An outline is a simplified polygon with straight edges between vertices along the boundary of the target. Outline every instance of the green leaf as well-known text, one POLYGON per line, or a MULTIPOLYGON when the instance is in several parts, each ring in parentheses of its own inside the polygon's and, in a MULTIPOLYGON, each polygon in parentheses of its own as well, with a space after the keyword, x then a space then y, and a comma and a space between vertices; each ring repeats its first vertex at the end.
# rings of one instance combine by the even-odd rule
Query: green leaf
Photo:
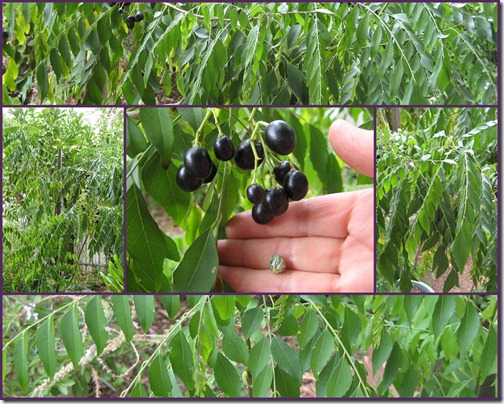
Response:
POLYGON ((271 385, 273 378, 273 372, 270 366, 265 366, 259 374, 253 378, 252 389, 252 397, 265 397, 271 385))
POLYGON ((351 309, 346 306, 344 314, 344 323, 342 331, 347 338, 350 344, 354 344, 360 332, 361 328, 361 324, 359 316, 351 309))
POLYGON ((214 295, 211 300, 214 308, 217 312, 221 320, 225 321, 231 318, 235 311, 235 296, 229 295, 214 295))
POLYGON ((248 340, 251 336, 259 327, 264 318, 264 314, 261 307, 256 307, 245 311, 242 317, 242 331, 244 335, 248 340))
POLYGON ((410 366, 404 375, 401 383, 397 383, 397 390, 399 393, 401 398, 404 397, 409 398, 413 397, 417 387, 418 383, 418 370, 414 366, 410 366))
POLYGON ((196 132, 199 128, 204 118, 203 109, 199 108, 189 107, 182 107, 177 109, 177 111, 192 128, 196 132))
POLYGON ((318 21, 317 16, 311 26, 306 37, 306 44, 307 48, 304 57, 304 62, 303 67, 305 72, 309 98, 309 103, 315 105, 321 104, 324 102, 322 83, 324 75, 322 70, 323 61, 321 48, 324 46, 319 36, 318 25, 318 21))
POLYGON ((455 311, 456 305, 456 296, 452 295, 441 295, 438 300, 434 309, 432 317, 432 327, 434 332, 434 336, 437 338, 441 333, 447 324, 451 317, 455 311))
POLYGON ((131 312, 129 301, 129 297, 125 296, 113 295, 111 298, 112 308, 116 319, 125 337, 127 343, 131 343, 130 342, 134 334, 134 330, 131 312))
POLYGON ((391 76, 390 87, 390 99, 392 100, 396 96, 399 89, 400 85, 404 80, 404 76, 403 75, 404 71, 403 64, 403 60, 401 59, 393 71, 391 76))
POLYGON ((240 397, 241 389, 241 380, 237 370, 230 362, 222 353, 218 352, 216 362, 214 369, 214 373, 215 379, 218 385, 227 396, 231 397, 236 398, 240 397))
POLYGON ((171 163, 166 171, 163 167, 161 158, 158 154, 154 154, 146 163, 142 170, 142 178, 145 189, 151 197, 155 199, 172 218, 175 225, 180 224, 183 220, 190 204, 190 194, 182 190, 176 183, 176 176, 178 169, 171 163))
POLYGON ((329 380, 327 384, 327 397, 332 398, 343 397, 347 392, 352 384, 353 379, 352 374, 350 367, 344 358, 342 357, 334 369, 330 376, 329 380))
POLYGON ((76 370, 79 366, 79 362, 83 354, 82 336, 80 332, 77 306, 74 304, 64 315, 61 320, 59 329, 62 340, 66 350, 76 370))
POLYGON ((170 340, 170 349, 171 347, 170 359, 173 370, 178 377, 182 380, 189 391, 194 390, 194 376, 195 368, 193 358, 193 352, 182 330, 181 330, 170 340))
POLYGON ((456 357, 458 353, 458 346, 456 337, 453 331, 448 327, 444 329, 442 335, 441 333, 440 343, 446 359, 448 360, 452 359, 456 357))
POLYGON ((215 240, 210 228, 203 232, 187 250, 174 272, 173 277, 173 291, 178 292, 209 292, 214 284, 217 274, 218 264, 219 264, 215 240))
POLYGON ((158 151, 160 155, 163 166, 168 167, 171 158, 174 139, 172 122, 169 108, 142 108, 140 111, 140 120, 147 137, 158 151))
POLYGON ((137 382, 131 391, 130 396, 130 398, 149 398, 149 396, 141 382, 137 382))
POLYGON ((315 335, 318 328, 318 317, 314 311, 311 310, 306 313, 301 322, 299 330, 298 339, 301 348, 305 347, 315 335))
POLYGON ((462 319, 459 327, 457 331, 457 340, 459 347, 461 355, 463 355, 476 337, 477 336, 481 326, 481 323, 479 315, 476 309, 473 304, 469 301, 467 301, 464 315, 462 319))
POLYGON ((490 325, 487 336, 481 356, 480 363, 480 373, 479 377, 480 385, 484 382, 487 377, 492 374, 497 374, 497 360, 498 356, 497 351, 498 346, 497 341, 497 334, 495 329, 493 325, 490 325))
POLYGON ((423 300, 423 296, 408 295, 404 295, 403 307, 407 318, 411 325, 414 316, 416 313, 418 308, 422 302, 423 300))
POLYGON ((224 332, 224 336, 222 340, 222 349, 224 353, 229 359, 243 364, 247 364, 249 359, 249 352, 248 347, 245 341, 241 338, 233 331, 229 330, 230 331, 224 332))
POLYGON ((258 376, 264 369, 268 364, 270 357, 270 349, 269 340, 265 337, 261 337, 261 339, 251 348, 249 358, 248 364, 248 368, 252 375, 254 377, 258 376))
POLYGON ((153 393, 158 397, 169 397, 172 387, 169 375, 164 361, 162 355, 158 353, 155 358, 152 362, 149 368, 149 381, 150 387, 153 393))
POLYGON ((284 398, 288 397, 291 398, 298 398, 300 395, 300 382, 296 378, 285 372, 277 365, 274 372, 275 378, 275 385, 280 396, 284 398))
POLYGON ((311 358, 310 364, 312 372, 316 375, 321 371, 326 364, 330 357, 334 349, 334 337, 326 327, 319 336, 314 346, 311 358))
POLYGON ((97 357, 101 354, 107 343, 108 338, 108 334, 106 330, 107 323, 101 302, 101 298, 98 296, 93 296, 89 301, 86 306, 85 311, 85 320, 88 327, 90 333, 96 345, 97 353, 97 357))
POLYGON ((101 47, 100 39, 96 28, 95 28, 88 30, 87 34, 84 39, 84 49, 89 50, 94 54, 96 55, 100 53, 101 47))
POLYGON ((377 371, 385 362, 389 357, 392 351, 393 346, 393 342, 388 332, 384 327, 381 331, 380 344, 374 350, 372 358, 372 368, 374 375, 377 371))
POLYGON ((274 360, 278 366, 296 380, 297 384, 301 384, 302 376, 302 367, 299 358, 298 353, 284 341, 279 337, 275 335, 272 339, 271 346, 271 353, 274 360))
POLYGON ((134 158, 138 154, 145 151, 148 145, 144 135, 134 121, 126 114, 126 153, 130 158, 134 158))
POLYGON ((144 333, 148 333, 148 332, 154 321, 155 317, 155 303, 153 295, 134 295, 133 297, 135 305, 136 312, 140 321, 144 333))
POLYGON ((40 99, 43 100, 46 98, 49 88, 48 75, 47 68, 45 64, 46 63, 40 63, 37 68, 36 71, 37 85, 39 93, 40 99))
POLYGON ((26 389, 28 382, 29 378, 28 367, 28 337, 26 331, 21 334, 21 336, 17 342, 14 351, 14 367, 16 376, 19 383, 22 389, 26 389))
POLYGON ((37 328, 36 335, 36 344, 38 353, 46 371, 50 379, 52 379, 55 373, 57 360, 56 353, 54 331, 54 324, 53 315, 51 315, 37 328))
POLYGON ((379 385, 380 391, 384 392, 395 381, 400 369, 402 362, 402 351, 400 345, 396 342, 393 347, 389 358, 387 361, 384 372, 383 377, 379 385))
POLYGON ((141 192, 136 186, 132 185, 128 191, 126 196, 127 202, 126 212, 127 220, 127 234, 126 241, 128 254, 135 260, 134 270, 138 281, 147 291, 156 291, 156 284, 160 282, 163 275, 162 269, 166 251, 166 242, 156 223, 150 214, 141 192))
POLYGON ((173 320, 180 310, 180 295, 162 295, 161 294, 160 299, 167 312, 169 318, 173 320))

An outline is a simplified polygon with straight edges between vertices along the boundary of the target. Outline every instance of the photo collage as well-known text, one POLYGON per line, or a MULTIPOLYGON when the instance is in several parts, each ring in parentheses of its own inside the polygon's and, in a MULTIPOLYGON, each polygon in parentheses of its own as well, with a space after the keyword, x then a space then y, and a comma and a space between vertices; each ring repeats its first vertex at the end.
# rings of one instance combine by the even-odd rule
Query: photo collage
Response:
POLYGON ((1 224, 2 398, 38 400, 261 399, 295 400, 501 399, 501 281, 499 176, 501 172, 500 115, 501 6, 497 1, 459 2, 76 2, 2 1, 2 219, 1 224))

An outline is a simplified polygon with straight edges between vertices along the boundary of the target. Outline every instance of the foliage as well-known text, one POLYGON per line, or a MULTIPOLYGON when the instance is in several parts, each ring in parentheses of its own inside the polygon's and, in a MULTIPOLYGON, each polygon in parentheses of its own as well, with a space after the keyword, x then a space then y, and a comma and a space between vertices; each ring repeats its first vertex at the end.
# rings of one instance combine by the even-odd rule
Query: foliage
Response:
POLYGON ((123 172, 122 168, 123 144, 123 123, 121 111, 112 109, 94 111, 83 114, 67 109, 4 109, 3 120, 3 291, 30 292, 77 291, 89 288, 104 287, 98 273, 94 273, 93 285, 85 285, 86 267, 96 262, 103 264, 114 256, 122 256, 123 246, 123 172), (93 125, 86 123, 85 116, 96 121, 93 125))
POLYGON ((211 290, 217 275, 218 260, 215 239, 225 238, 225 223, 235 213, 253 208, 244 191, 254 181, 267 188, 275 181, 270 174, 278 158, 269 152, 266 161, 253 173, 238 168, 233 161, 220 162, 214 157, 213 144, 219 133, 232 137, 235 147, 246 138, 262 139, 264 122, 282 119, 289 123, 297 134, 297 145, 289 159, 307 174, 310 186, 309 196, 342 191, 344 187, 357 188, 357 174, 342 175, 342 164, 333 153, 327 139, 330 124, 339 117, 359 122, 368 127, 372 125, 371 112, 361 109, 249 109, 245 108, 215 109, 180 108, 176 110, 144 108, 139 111, 130 111, 127 120, 127 192, 126 223, 128 260, 127 265, 127 291, 148 291, 207 292, 211 290), (193 193, 183 192, 175 182, 177 169, 182 163, 185 151, 196 144, 209 150, 213 160, 218 166, 218 173, 212 182, 193 193), (144 195, 159 205, 156 211, 164 211, 185 233, 161 230, 149 211, 144 195))
POLYGON ((194 295, 181 299, 179 295, 151 296, 145 295, 123 296, 36 297, 4 297, 3 336, 3 384, 5 397, 106 397, 105 392, 122 397, 299 397, 304 373, 315 378, 316 397, 389 397, 395 395, 420 398, 496 396, 497 352, 497 296, 418 295, 402 296, 302 296, 194 295), (380 378, 376 384, 367 384, 373 374, 380 378))
POLYGON ((438 277, 449 271, 443 290, 448 291, 458 284, 459 276, 469 264, 475 290, 497 291, 497 113, 496 109, 446 108, 441 109, 401 109, 401 130, 392 133, 384 117, 391 111, 381 110, 377 138, 377 218, 379 235, 378 250, 378 270, 381 276, 380 290, 391 290, 397 280, 401 279, 400 289, 406 291, 411 289, 410 279, 417 279, 428 270, 438 277))
POLYGON ((362 104, 497 104, 497 2, 438 3, 352 3, 348 2, 320 3, 133 3, 121 14, 107 3, 29 3, 11 2, 3 4, 3 27, 9 31, 9 38, 4 44, 3 104, 32 103, 132 104, 152 104, 179 101, 189 104, 279 105, 362 104), (138 10, 144 13, 146 19, 130 30, 126 28, 126 16, 138 10))

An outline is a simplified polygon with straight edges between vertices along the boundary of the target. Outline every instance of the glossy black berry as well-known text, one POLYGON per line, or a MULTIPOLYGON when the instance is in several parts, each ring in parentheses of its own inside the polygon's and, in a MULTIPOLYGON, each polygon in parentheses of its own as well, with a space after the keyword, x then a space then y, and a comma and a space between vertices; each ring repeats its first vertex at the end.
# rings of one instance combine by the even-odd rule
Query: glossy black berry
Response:
POLYGON ((281 215, 287 211, 289 204, 286 192, 281 188, 268 188, 266 191, 265 199, 263 203, 264 207, 271 213, 275 216, 281 215))
POLYGON ((289 172, 294 170, 295 168, 297 171, 298 167, 296 165, 292 165, 289 161, 286 160, 276 165, 273 170, 273 173, 277 182, 281 185, 283 185, 283 182, 285 177, 289 172))
POLYGON ((268 147, 274 152, 282 155, 286 155, 291 153, 294 149, 296 145, 296 136, 294 131, 290 125, 285 122, 280 120, 277 120, 272 122, 267 126, 264 139, 268 147))
POLYGON ((204 183, 210 183, 214 178, 217 172, 217 166, 212 161, 212 167, 210 175, 202 182, 204 183))
POLYGON ((191 176, 187 171, 183 164, 181 165, 177 171, 176 180, 177 185, 183 190, 187 192, 192 192, 198 189, 202 185, 203 181, 202 179, 197 179, 191 176))
POLYGON ((134 22, 127 21, 126 24, 129 29, 133 29, 134 27, 134 22))
POLYGON ((308 191, 308 180, 306 176, 303 172, 297 170, 288 173, 285 177, 283 185, 285 191, 289 199, 293 201, 297 201, 303 199, 306 195, 308 191))
POLYGON ((130 15, 128 17, 127 15, 126 22, 128 23, 132 23, 134 24, 136 20, 135 17, 136 16, 130 15))
POLYGON ((252 217, 255 222, 259 224, 266 224, 270 222, 273 218, 273 214, 268 211, 263 205, 264 204, 258 204, 253 206, 252 213, 252 217))
POLYGON ((254 204, 259 204, 263 202, 265 198, 265 191, 263 187, 258 184, 252 184, 247 188, 247 192, 246 190, 248 200, 254 204))
POLYGON ((7 30, 3 30, 2 37, 3 40, 7 40, 9 37, 9 31, 7 30))
MULTIPOLYGON (((250 138, 240 143, 240 144, 236 150, 235 159, 236 164, 241 168, 245 170, 250 170, 254 169, 254 163, 255 159, 250 142, 250 138)), ((259 158, 258 162, 258 166, 263 162, 264 156, 264 150, 261 142, 256 140, 254 143, 257 154, 259 158)))
POLYGON ((204 148, 200 147, 191 147, 186 153, 184 159, 184 165, 189 175, 195 178, 202 179, 202 180, 206 178, 210 175, 212 168, 212 162, 209 154, 204 148))
POLYGON ((118 12, 119 14, 123 14, 124 10, 125 9, 121 6, 120 8, 119 6, 118 12))
POLYGON ((139 11, 139 12, 136 13, 134 17, 136 22, 139 22, 143 20, 144 18, 144 17, 143 13, 139 11))
POLYGON ((228 161, 232 159, 235 155, 235 149, 234 145, 232 141, 229 137, 225 136, 217 137, 214 147, 214 151, 217 158, 222 161, 228 161))

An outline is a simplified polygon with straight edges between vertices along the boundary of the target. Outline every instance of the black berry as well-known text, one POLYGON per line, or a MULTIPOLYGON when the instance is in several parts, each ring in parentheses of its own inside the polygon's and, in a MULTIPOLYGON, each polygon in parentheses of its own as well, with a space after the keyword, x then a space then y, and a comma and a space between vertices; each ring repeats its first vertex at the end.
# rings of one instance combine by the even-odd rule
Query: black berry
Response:
POLYGON ((200 179, 204 179, 208 177, 211 173, 212 167, 212 162, 209 154, 204 148, 200 147, 191 147, 186 153, 184 159, 184 165, 189 175, 195 178, 200 179))
POLYGON ((265 199, 263 203, 264 207, 271 213, 275 216, 281 215, 287 211, 289 203, 286 193, 283 188, 268 188, 266 191, 265 199))
POLYGON ((119 6, 118 12, 119 14, 123 14, 124 10, 123 6, 122 5, 120 8, 119 6))
MULTIPOLYGON (((235 161, 238 166, 239 167, 245 170, 250 170, 254 169, 254 165, 255 159, 250 143, 250 139, 248 139, 242 142, 241 142, 236 151, 235 157, 235 161)), ((261 142, 256 140, 254 144, 257 154, 259 158, 258 162, 258 166, 263 162, 264 156, 264 152, 263 147, 261 142)))
POLYGON ((247 192, 246 190, 248 200, 254 204, 259 204, 263 202, 265 198, 265 191, 263 187, 258 184, 252 184, 247 188, 247 192))
POLYGON ((7 30, 3 30, 2 37, 3 40, 7 40, 9 37, 9 31, 7 30))
POLYGON ((217 166, 212 161, 212 167, 210 175, 202 182, 204 183, 211 183, 214 178, 217 172, 217 166))
POLYGON ((273 173, 277 182, 281 185, 283 185, 284 179, 285 177, 293 168, 298 169, 296 165, 291 165, 289 161, 286 160, 276 165, 273 170, 273 173))
POLYGON ((252 217, 255 222, 259 224, 266 224, 270 222, 273 218, 273 214, 268 211, 263 205, 264 204, 258 204, 253 206, 252 213, 252 217))
POLYGON ((214 151, 217 158, 222 161, 228 161, 232 159, 235 155, 235 150, 234 145, 232 141, 229 137, 225 136, 217 137, 214 147, 214 151))
POLYGON ((274 152, 282 155, 286 155, 291 153, 294 149, 296 145, 296 136, 294 131, 290 125, 285 122, 280 120, 277 120, 270 123, 267 127, 265 133, 265 141, 267 146, 274 152))
POLYGON ((183 190, 187 192, 192 192, 198 189, 202 185, 203 181, 202 179, 197 179, 191 176, 187 171, 183 164, 181 165, 177 171, 176 180, 177 185, 183 190))
POLYGON ((126 18, 127 23, 132 23, 134 24, 136 20, 135 17, 136 16, 130 15, 126 18))
POLYGON ((129 29, 133 29, 134 27, 134 22, 127 21, 126 24, 129 29))
POLYGON ((308 180, 306 176, 303 172, 297 170, 288 173, 285 177, 283 185, 286 193, 289 199, 293 201, 297 201, 303 199, 306 195, 308 191, 308 180))
POLYGON ((139 12, 136 13, 134 17, 135 21, 138 22, 142 21, 144 18, 144 17, 143 13, 139 11, 139 12))

